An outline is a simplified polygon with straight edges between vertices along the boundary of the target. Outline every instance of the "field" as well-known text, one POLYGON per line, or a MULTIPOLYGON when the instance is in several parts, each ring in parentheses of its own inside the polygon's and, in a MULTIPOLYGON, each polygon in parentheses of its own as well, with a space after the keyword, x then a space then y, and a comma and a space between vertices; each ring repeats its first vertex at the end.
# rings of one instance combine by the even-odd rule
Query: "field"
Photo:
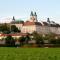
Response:
POLYGON ((60 60, 60 48, 13 48, 1 47, 0 50, 0 60, 60 60))

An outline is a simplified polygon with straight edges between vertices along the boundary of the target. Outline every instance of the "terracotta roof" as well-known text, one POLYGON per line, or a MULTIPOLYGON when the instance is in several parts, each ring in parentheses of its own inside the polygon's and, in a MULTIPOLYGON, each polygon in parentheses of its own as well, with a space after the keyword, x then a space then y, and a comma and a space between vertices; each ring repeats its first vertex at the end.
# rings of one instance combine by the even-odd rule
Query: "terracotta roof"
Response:
POLYGON ((0 36, 26 36, 28 34, 24 33, 21 33, 17 34, 0 34, 0 36))
POLYGON ((41 26, 43 25, 39 22, 30 22, 28 21, 24 23, 24 26, 35 25, 41 25, 41 26))

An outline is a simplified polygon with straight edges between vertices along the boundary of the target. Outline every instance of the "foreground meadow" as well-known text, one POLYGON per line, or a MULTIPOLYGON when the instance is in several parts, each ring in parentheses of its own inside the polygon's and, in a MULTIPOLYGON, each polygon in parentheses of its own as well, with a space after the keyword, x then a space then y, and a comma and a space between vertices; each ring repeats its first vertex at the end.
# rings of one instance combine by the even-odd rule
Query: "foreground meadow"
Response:
POLYGON ((60 48, 11 48, 7 47, 9 48, 5 47, 1 47, 0 50, 0 60, 60 60, 60 48))

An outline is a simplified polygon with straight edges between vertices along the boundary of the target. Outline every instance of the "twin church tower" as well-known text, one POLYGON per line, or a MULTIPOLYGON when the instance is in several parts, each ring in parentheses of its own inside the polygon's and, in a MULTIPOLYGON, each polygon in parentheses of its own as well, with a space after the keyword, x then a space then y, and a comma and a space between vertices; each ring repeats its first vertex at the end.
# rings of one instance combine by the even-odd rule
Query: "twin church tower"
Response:
MULTIPOLYGON (((37 17, 37 16, 36 12, 31 11, 30 16, 30 20, 28 21, 33 22, 38 22, 37 17)), ((50 19, 48 18, 47 17, 47 22, 50 23, 50 19)), ((14 21, 15 23, 15 18, 14 15, 12 21, 14 21)))
MULTIPOLYGON (((30 20, 28 21, 33 22, 38 22, 37 17, 37 15, 35 11, 34 14, 32 10, 30 16, 30 20)), ((12 20, 15 21, 15 18, 14 15, 12 20)))
POLYGON ((30 16, 30 22, 38 22, 37 17, 37 15, 35 11, 34 14, 32 10, 30 16))

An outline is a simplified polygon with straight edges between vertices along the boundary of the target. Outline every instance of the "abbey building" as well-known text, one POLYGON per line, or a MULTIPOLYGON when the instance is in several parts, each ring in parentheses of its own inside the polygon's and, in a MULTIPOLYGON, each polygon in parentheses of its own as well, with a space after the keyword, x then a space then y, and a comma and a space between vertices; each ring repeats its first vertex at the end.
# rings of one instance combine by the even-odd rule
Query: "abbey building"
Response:
POLYGON ((15 18, 13 16, 13 22, 12 20, 11 25, 17 25, 15 26, 19 28, 17 29, 20 29, 22 33, 33 33, 35 31, 40 34, 50 34, 48 33, 60 34, 60 25, 54 22, 55 21, 50 21, 49 17, 48 19, 47 17, 47 22, 38 22, 37 17, 37 16, 36 12, 32 13, 34 12, 31 12, 29 20, 26 20, 26 22, 16 22, 15 18))

